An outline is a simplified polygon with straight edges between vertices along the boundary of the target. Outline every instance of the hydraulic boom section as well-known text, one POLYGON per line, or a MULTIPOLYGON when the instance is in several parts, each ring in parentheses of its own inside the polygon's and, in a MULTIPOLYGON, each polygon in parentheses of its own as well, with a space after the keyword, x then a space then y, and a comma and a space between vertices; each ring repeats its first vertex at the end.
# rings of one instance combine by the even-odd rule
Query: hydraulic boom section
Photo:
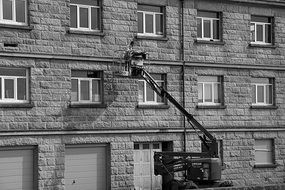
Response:
POLYGON ((200 139, 202 142, 202 152, 203 157, 210 157, 215 158, 213 157, 218 157, 218 147, 217 142, 214 136, 213 136, 196 120, 193 116, 193 115, 186 111, 184 107, 179 104, 176 99, 172 96, 161 86, 157 83, 155 81, 151 76, 143 67, 139 66, 132 66, 131 69, 131 76, 138 77, 142 77, 158 95, 162 97, 166 97, 168 101, 170 101, 187 119, 188 123, 194 128, 195 132, 197 128, 205 135, 203 137, 199 135, 198 135, 200 139))

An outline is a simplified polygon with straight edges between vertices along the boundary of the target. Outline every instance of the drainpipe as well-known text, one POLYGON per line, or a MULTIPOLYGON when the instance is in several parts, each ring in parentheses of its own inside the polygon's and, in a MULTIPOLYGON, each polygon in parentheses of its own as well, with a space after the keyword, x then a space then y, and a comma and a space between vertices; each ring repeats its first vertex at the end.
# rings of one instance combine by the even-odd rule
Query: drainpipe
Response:
MULTIPOLYGON (((184 45, 184 0, 179 0, 181 1, 180 14, 180 60, 183 62, 181 74, 182 80, 182 104, 185 109, 185 70, 184 45)), ((186 120, 184 115, 183 118, 183 129, 184 127, 183 138, 184 147, 183 149, 185 153, 186 151, 186 141, 187 143, 186 134, 186 120)))

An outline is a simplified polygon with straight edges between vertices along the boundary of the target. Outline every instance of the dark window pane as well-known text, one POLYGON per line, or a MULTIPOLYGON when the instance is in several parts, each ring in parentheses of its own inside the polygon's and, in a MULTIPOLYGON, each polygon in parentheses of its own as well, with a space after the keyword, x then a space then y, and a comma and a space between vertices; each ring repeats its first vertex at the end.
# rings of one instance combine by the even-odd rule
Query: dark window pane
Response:
POLYGON ((202 38, 202 20, 203 19, 199 18, 197 20, 197 34, 198 38, 202 38))
POLYGON ((154 143, 153 145, 153 149, 160 149, 160 147, 158 143, 154 143))
POLYGON ((87 28, 88 28, 88 9, 86 8, 81 8, 79 9, 80 15, 80 27, 87 28))
POLYGON ((0 75, 5 76, 26 76, 26 69, 18 68, 20 69, 5 68, 1 68, 0 66, 0 75))
POLYGON ((213 20, 213 39, 219 39, 220 38, 219 33, 220 28, 219 27, 219 20, 213 20))
POLYGON ((211 28, 211 24, 210 26, 211 22, 208 20, 204 20, 204 24, 203 22, 204 26, 204 37, 206 38, 210 38, 211 36, 211 30, 210 32, 211 28))
POLYGON ((153 12, 162 13, 162 7, 156 6, 142 5, 138 5, 138 10, 143 11, 153 12))
POLYGON ((99 6, 99 0, 72 0, 70 2, 73 4, 90 5, 95 6, 99 6))
POLYGON ((261 42, 260 41, 262 42, 263 40, 263 25, 256 25, 257 29, 256 27, 257 32, 256 36, 257 34, 256 38, 257 36, 257 41, 261 42))
POLYGON ((272 39, 271 41, 272 38, 272 36, 271 33, 272 35, 271 25, 265 25, 265 42, 267 43, 271 43, 272 39))
POLYGON ((215 84, 214 85, 214 103, 221 103, 221 84, 217 83, 215 84))
POLYGON ((76 79, 72 79, 71 82, 71 86, 72 84, 71 89, 71 101, 78 101, 78 80, 76 79))
POLYGON ((145 16, 146 22, 145 20, 146 29, 146 33, 153 33, 154 32, 153 29, 154 31, 153 24, 153 15, 146 14, 145 16))
POLYGON ((101 72, 97 71, 71 71, 71 75, 72 77, 85 78, 101 78, 101 72))
POLYGON ((163 15, 157 15, 155 16, 156 18, 156 34, 158 35, 162 35, 163 33, 163 15))
POLYGON ((251 20, 254 22, 258 22, 269 23, 271 22, 271 18, 270 17, 258 16, 251 16, 251 20))
POLYGON ((12 17, 12 1, 10 0, 3 0, 3 19, 10 20, 14 19, 12 17))
POLYGON ((12 79, 6 79, 4 80, 5 90, 4 88, 5 92, 5 98, 14 98, 14 80, 12 79))
POLYGON ((264 86, 257 86, 257 102, 259 103, 263 103, 264 101, 264 86))
POLYGON ((100 81, 98 80, 92 80, 92 102, 97 102, 101 101, 101 90, 100 81))
POLYGON ((94 30, 99 30, 100 28, 100 12, 98 8, 91 8, 91 28, 94 30))
POLYGON ((266 88, 266 103, 268 104, 272 104, 273 103, 272 99, 273 101, 273 90, 272 85, 267 85, 266 88))
POLYGON ((81 81, 80 86, 80 94, 81 100, 90 100, 89 81, 81 81))
POLYGON ((71 27, 73 28, 77 28, 78 27, 77 24, 77 7, 72 5, 70 7, 70 12, 71 16, 70 14, 71 19, 70 17, 71 21, 70 20, 71 23, 71 27))
POLYGON ((143 21, 144 23, 143 18, 143 13, 139 12, 138 13, 138 33, 143 33, 143 21))
POLYGON ((135 150, 139 149, 139 144, 135 143, 134 145, 134 149, 137 149, 135 150))
POLYGON ((143 144, 143 149, 149 149, 149 147, 150 149, 149 144, 143 144))
POLYGON ((22 78, 18 78, 17 81, 17 99, 20 100, 26 100, 26 79, 22 78))
POLYGON ((17 22, 21 22, 25 23, 26 7, 26 2, 23 0, 17 0, 16 3, 16 20, 17 22))
POLYGON ((219 13, 215 12, 200 11, 198 11, 197 14, 198 17, 215 18, 219 18, 219 13))
POLYGON ((147 92, 146 91, 147 94, 147 101, 154 101, 154 92, 148 84, 147 86, 147 90, 146 88, 147 92))

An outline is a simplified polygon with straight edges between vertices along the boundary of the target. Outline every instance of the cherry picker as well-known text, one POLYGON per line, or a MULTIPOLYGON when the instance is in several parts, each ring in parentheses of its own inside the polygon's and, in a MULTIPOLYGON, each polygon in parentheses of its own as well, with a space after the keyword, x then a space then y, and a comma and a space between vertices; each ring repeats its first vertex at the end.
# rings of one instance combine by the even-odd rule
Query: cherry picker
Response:
POLYGON ((201 142, 202 152, 154 152, 154 175, 161 175, 163 179, 163 190, 176 190, 203 187, 226 186, 232 186, 231 182, 221 182, 221 170, 222 166, 221 161, 218 155, 218 144, 216 138, 205 129, 178 101, 153 79, 151 75, 146 71, 143 65, 143 61, 145 60, 147 55, 145 52, 135 51, 131 47, 126 51, 124 56, 125 66, 125 70, 128 76, 138 78, 143 78, 152 89, 161 97, 165 97, 170 102, 183 114, 190 125, 197 133, 202 143, 201 142), (175 174, 182 171, 184 177, 180 180, 175 180, 175 174), (197 129, 203 133, 203 137, 198 134, 197 129))

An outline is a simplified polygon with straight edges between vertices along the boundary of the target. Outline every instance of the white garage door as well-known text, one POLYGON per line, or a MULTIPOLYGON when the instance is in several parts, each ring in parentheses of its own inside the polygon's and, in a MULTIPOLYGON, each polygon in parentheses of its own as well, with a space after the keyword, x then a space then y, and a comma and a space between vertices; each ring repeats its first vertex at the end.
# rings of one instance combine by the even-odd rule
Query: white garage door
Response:
POLYGON ((0 148, 0 189, 3 190, 32 190, 33 188, 33 150, 31 149, 26 149, 22 150, 16 149, 11 149, 1 150, 0 148))
POLYGON ((107 168, 106 166, 107 162, 106 158, 107 152, 107 147, 103 145, 101 146, 67 146, 65 153, 65 190, 103 190, 107 189, 107 168))
POLYGON ((162 178, 160 175, 156 176, 154 174, 154 163, 153 159, 154 151, 161 151, 162 149, 162 144, 160 143, 135 143, 134 146, 134 180, 135 190, 161 190, 162 188, 162 178))

